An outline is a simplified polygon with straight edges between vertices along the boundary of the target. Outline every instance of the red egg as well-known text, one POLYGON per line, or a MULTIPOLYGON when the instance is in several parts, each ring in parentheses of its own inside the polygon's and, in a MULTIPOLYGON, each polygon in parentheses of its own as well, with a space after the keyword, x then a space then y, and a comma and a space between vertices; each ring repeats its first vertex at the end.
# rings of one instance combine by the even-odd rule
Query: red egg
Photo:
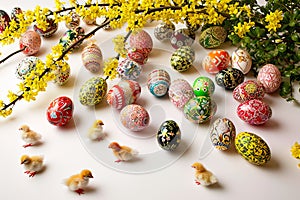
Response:
POLYGON ((32 30, 28 30, 30 31, 25 32, 20 39, 19 43, 20 49, 26 48, 22 51, 25 55, 32 55, 36 54, 39 50, 41 46, 41 39, 40 35, 36 32, 32 30))
POLYGON ((146 31, 142 30, 136 33, 131 34, 129 40, 130 47, 133 48, 138 49, 146 55, 148 56, 148 55, 152 50, 153 46, 153 42, 151 37, 146 31))
POLYGON ((215 50, 210 52, 209 52, 207 56, 203 59, 202 65, 205 70, 206 71, 211 74, 215 74, 222 70, 227 68, 229 67, 231 63, 231 59, 229 54, 227 51, 223 50, 215 50))
POLYGON ((260 69, 257 77, 257 81, 262 84, 264 88, 266 93, 272 93, 276 91, 280 86, 281 82, 281 74, 279 70, 275 65, 271 64, 266 64, 260 69))
POLYGON ((47 120, 52 124, 56 126, 63 126, 67 124, 72 118, 73 114, 73 103, 71 99, 65 96, 61 96, 53 100, 50 104, 47 109, 46 116, 47 114, 47 120))
POLYGON ((238 85, 233 91, 233 95, 234 99, 240 102, 244 102, 248 100, 255 99, 263 99, 263 98, 265 94, 263 86, 256 81, 254 80, 248 80, 238 85))

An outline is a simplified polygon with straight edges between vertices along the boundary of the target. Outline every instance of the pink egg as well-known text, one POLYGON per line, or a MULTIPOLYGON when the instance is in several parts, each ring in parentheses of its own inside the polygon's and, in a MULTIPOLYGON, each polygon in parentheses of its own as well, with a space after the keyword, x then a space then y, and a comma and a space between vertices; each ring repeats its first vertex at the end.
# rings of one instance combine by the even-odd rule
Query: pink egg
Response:
POLYGON ((233 95, 234 99, 240 102, 244 102, 248 100, 255 99, 263 99, 263 98, 265 94, 263 86, 261 84, 254 80, 248 80, 238 85, 233 91, 233 95))
POLYGON ((128 51, 128 56, 127 54, 128 58, 129 58, 134 61, 141 65, 143 65, 147 62, 148 56, 149 55, 145 53, 142 49, 130 48, 128 51))
POLYGON ((172 81, 169 87, 168 93, 169 95, 170 100, 177 108, 182 109, 183 109, 184 105, 192 98, 195 96, 194 93, 193 89, 189 83, 186 80, 182 79, 177 79, 173 81, 172 81))
POLYGON ((56 126, 63 126, 67 124, 72 118, 73 112, 73 103, 71 99, 65 96, 61 96, 53 100, 48 107, 46 112, 47 120, 52 124, 56 126))
POLYGON ((135 104, 131 104, 126 106, 121 110, 120 115, 120 120, 124 127, 132 131, 141 131, 147 127, 148 127, 150 121, 150 117, 146 109, 143 107, 139 105, 135 104))
POLYGON ((19 43, 20 49, 26 48, 22 51, 25 55, 32 55, 36 54, 39 50, 41 46, 41 39, 40 35, 36 32, 32 30, 30 30, 26 32, 21 36, 19 43))
POLYGON ((151 37, 146 31, 142 30, 136 33, 133 33, 130 35, 129 42, 131 48, 139 49, 142 52, 147 55, 152 51, 153 45, 153 41, 151 37))
POLYGON ((266 93, 272 93, 276 91, 280 86, 281 82, 281 74, 279 70, 275 65, 271 64, 266 64, 260 69, 257 77, 257 81, 262 84, 266 93))
POLYGON ((230 56, 228 52, 224 50, 214 50, 210 52, 209 52, 207 56, 203 59, 202 64, 204 70, 211 74, 215 74, 222 70, 227 68, 230 66, 231 60, 230 56))

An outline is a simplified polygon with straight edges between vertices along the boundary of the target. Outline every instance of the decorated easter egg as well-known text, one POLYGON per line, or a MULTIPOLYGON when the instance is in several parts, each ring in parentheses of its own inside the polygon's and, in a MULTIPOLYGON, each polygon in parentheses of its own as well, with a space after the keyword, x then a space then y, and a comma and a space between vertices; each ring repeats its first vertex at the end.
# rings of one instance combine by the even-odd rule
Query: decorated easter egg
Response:
POLYGON ((226 118, 219 118, 215 120, 209 130, 210 138, 214 147, 219 150, 225 150, 229 149, 231 142, 233 142, 235 137, 236 131, 235 127, 232 121, 226 118))
POLYGON ((121 110, 120 115, 120 120, 124 127, 132 131, 140 131, 148 127, 150 121, 150 117, 146 109, 143 107, 139 105, 135 104, 131 104, 126 106, 121 110))
POLYGON ((233 91, 233 95, 234 99, 240 102, 244 102, 248 100, 255 99, 263 99, 263 98, 265 94, 263 86, 256 81, 254 80, 248 80, 238 85, 233 91))
POLYGON ((10 18, 8 14, 3 10, 0 10, 0 33, 2 33, 6 28, 7 27, 8 27, 10 22, 10 18))
POLYGON ((192 88, 188 82, 186 80, 182 79, 177 79, 173 81, 172 81, 170 86, 169 87, 168 93, 170 100, 177 108, 182 109, 187 102, 192 98, 194 97, 194 93, 192 88))
POLYGON ((184 46, 180 47, 174 51, 175 52, 171 55, 183 57, 190 61, 191 63, 194 62, 195 58, 195 51, 189 46, 184 46))
POLYGON ((252 59, 250 55, 246 50, 242 49, 238 49, 234 51, 231 56, 231 63, 232 67, 238 69, 244 73, 242 74, 246 74, 250 71, 252 64, 252 59))
POLYGON ((176 49, 183 46, 191 46, 193 43, 195 39, 195 33, 192 31, 186 28, 182 28, 182 29, 175 30, 172 35, 170 39, 172 47, 176 49))
POLYGON ((222 70, 217 73, 215 77, 215 80, 217 84, 218 85, 225 88, 226 89, 232 90, 244 81, 244 75, 240 70, 233 68, 229 68, 222 70))
POLYGON ((151 93, 152 94, 157 97, 161 97, 165 95, 168 91, 168 89, 170 85, 170 76, 167 71, 166 71, 162 69, 155 69, 149 73, 147 83, 148 88, 151 93))
POLYGON ((27 75, 33 70, 34 70, 38 61, 41 61, 38 57, 30 56, 21 60, 21 61, 16 68, 16 72, 15 73, 17 78, 22 79, 24 80, 27 75))
POLYGON ((147 62, 148 58, 148 54, 146 54, 143 50, 134 48, 129 48, 128 51, 127 55, 128 57, 129 58, 134 61, 141 65, 143 65, 147 62))
POLYGON ((39 34, 32 30, 27 30, 21 37, 19 43, 20 49, 24 49, 22 52, 26 55, 32 55, 36 54, 39 50, 41 46, 41 38, 39 34))
POLYGON ((53 100, 48 107, 46 112, 47 120, 52 124, 56 126, 63 126, 67 124, 72 118, 73 114, 73 103, 71 99, 65 96, 61 96, 53 100))
POLYGON ((253 100, 249 100, 242 103, 237 107, 237 113, 240 119, 252 125, 260 125, 265 123, 270 119, 272 115, 272 111, 269 105, 266 103, 260 100, 256 99, 251 99, 253 100))
POLYGON ((80 103, 83 105, 90 106, 96 105, 96 104, 100 103, 106 94, 107 90, 107 85, 106 80, 100 77, 94 77, 90 79, 83 84, 80 89, 79 96, 80 103))
POLYGON ((174 69, 179 72, 183 72, 189 69, 192 65, 191 59, 190 59, 187 57, 181 56, 174 54, 171 56, 170 63, 171 65, 173 69, 174 69))
POLYGON ((107 96, 106 96, 108 104, 117 109, 121 109, 127 105, 135 103, 141 93, 141 87, 139 83, 135 81, 131 80, 121 80, 118 84, 114 85, 108 92, 107 96))
POLYGON ((118 64, 117 71, 120 76, 122 79, 133 80, 137 79, 140 75, 142 70, 142 66, 127 57, 118 64))
POLYGON ((269 147, 267 143, 259 136, 253 133, 247 132, 241 132, 236 136, 235 141, 235 147, 239 154, 248 161, 253 164, 258 165, 263 165, 267 163, 271 158, 271 152, 269 147))
POLYGON ((214 48, 218 47, 225 42, 226 36, 227 38, 227 33, 225 29, 223 27, 219 26, 213 26, 206 29, 201 33, 199 37, 199 44, 205 48, 214 48))
POLYGON ((80 24, 80 16, 76 13, 71 11, 70 16, 71 16, 71 20, 70 22, 66 22, 66 24, 65 24, 67 28, 72 30, 79 26, 80 24))
POLYGON ((266 93, 272 93, 276 91, 280 86, 281 82, 281 74, 279 70, 275 65, 271 64, 266 64, 268 65, 264 65, 259 71, 257 77, 257 81, 262 84, 266 93))
POLYGON ((175 29, 175 25, 172 23, 165 23, 163 22, 159 24, 154 28, 154 36, 160 41, 166 40, 170 39, 175 29))
POLYGON ((22 9, 19 7, 14 7, 11 12, 11 19, 17 21, 15 22, 19 22, 17 15, 23 13, 22 9))
POLYGON ((96 19, 94 18, 88 17, 90 16, 86 16, 82 18, 84 19, 83 20, 85 24, 90 25, 95 25, 96 23, 96 19))
POLYGON ((178 125, 175 121, 171 120, 167 120, 162 123, 156 135, 157 141, 160 147, 165 150, 169 151, 173 151, 174 150, 179 146, 181 139, 181 133, 180 129, 178 125))
POLYGON ((101 50, 96 44, 92 43, 84 48, 81 54, 81 57, 84 67, 88 70, 93 73, 96 73, 100 71, 100 68, 103 62, 103 56, 101 50))
POLYGON ((185 104, 184 109, 184 116, 189 120, 194 123, 199 123, 197 124, 203 123, 211 119, 214 115, 217 109, 216 104, 210 97, 203 96, 199 96, 191 99, 185 104))
POLYGON ((53 19, 49 18, 46 19, 48 20, 46 20, 48 24, 46 30, 44 30, 41 28, 40 28, 35 24, 33 27, 34 30, 43 37, 47 38, 52 36, 58 29, 58 25, 53 19))
MULTIPOLYGON (((78 41, 84 36, 84 32, 85 32, 83 28, 81 27, 77 27, 73 30, 67 30, 61 38, 60 37, 59 43, 63 45, 64 50, 68 49, 70 46, 74 44, 78 41)), ((82 42, 79 42, 73 47, 74 49, 79 48, 79 47, 82 42)))
POLYGON ((131 48, 139 49, 147 55, 152 51, 153 46, 153 42, 151 36, 144 30, 142 30, 136 33, 131 34, 129 39, 129 43, 131 48))
POLYGON ((59 66, 55 72, 54 72, 56 76, 54 80, 54 83, 61 86, 65 84, 66 84, 69 79, 70 75, 70 66, 68 65, 67 64, 65 68, 60 67, 59 66))
POLYGON ((210 96, 214 93, 215 87, 214 83, 210 78, 203 76, 199 76, 201 77, 196 78, 193 84, 193 90, 195 95, 198 96, 210 96))
POLYGON ((230 56, 228 52, 224 50, 212 50, 214 51, 210 51, 207 56, 205 56, 202 62, 202 67, 203 65, 204 70, 211 74, 215 74, 224 69, 228 68, 230 65, 231 60, 230 56))

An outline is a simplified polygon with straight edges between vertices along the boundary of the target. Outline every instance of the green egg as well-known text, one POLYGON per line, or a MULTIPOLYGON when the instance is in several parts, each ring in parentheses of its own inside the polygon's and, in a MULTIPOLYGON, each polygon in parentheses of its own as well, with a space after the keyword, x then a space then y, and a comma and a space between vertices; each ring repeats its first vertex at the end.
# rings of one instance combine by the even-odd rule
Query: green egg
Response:
POLYGON ((223 27, 219 26, 213 26, 211 27, 206 29, 201 33, 199 37, 199 44, 205 48, 214 48, 218 47, 225 42, 226 36, 227 38, 227 33, 225 29, 223 27))
POLYGON ((91 106, 95 105, 101 102, 107 92, 107 85, 106 80, 100 77, 93 77, 87 81, 81 86, 79 94, 79 98, 80 102, 82 105, 91 106))
POLYGON ((199 76, 201 77, 196 78, 193 84, 193 90, 195 95, 198 96, 206 96, 208 97, 214 93, 215 87, 214 83, 210 78, 203 76, 199 76))

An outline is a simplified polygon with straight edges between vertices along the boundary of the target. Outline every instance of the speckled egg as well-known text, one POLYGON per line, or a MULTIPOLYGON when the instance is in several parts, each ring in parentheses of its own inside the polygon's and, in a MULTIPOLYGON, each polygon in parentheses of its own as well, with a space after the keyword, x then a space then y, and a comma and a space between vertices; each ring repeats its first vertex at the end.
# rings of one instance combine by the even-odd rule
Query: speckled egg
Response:
POLYGON ((209 97, 210 96, 214 93, 215 87, 214 82, 209 78, 204 76, 200 76, 194 80, 193 87, 194 94, 197 96, 205 96, 209 97))
POLYGON ((229 68, 222 70, 216 74, 215 79, 215 80, 217 84, 218 85, 225 88, 225 89, 232 90, 244 81, 244 75, 240 70, 233 68, 229 68))
POLYGON ((270 119, 272 115, 272 111, 269 105, 266 103, 260 100, 256 99, 251 99, 253 100, 249 100, 242 103, 237 107, 237 113, 240 119, 252 125, 260 125, 265 123, 270 119))
POLYGON ((139 49, 147 55, 152 51, 153 46, 153 42, 151 36, 144 30, 142 30, 136 33, 131 34, 129 38, 129 43, 131 48, 139 49))
POLYGON ((72 30, 79 26, 80 24, 80 16, 76 13, 72 11, 71 11, 69 15, 71 16, 71 21, 66 23, 67 24, 65 24, 67 28, 72 30))
POLYGON ((52 81, 56 84, 61 86, 65 84, 66 84, 70 77, 70 74, 71 70, 69 65, 66 65, 66 68, 63 69, 60 67, 59 66, 55 72, 56 78, 52 81))
POLYGON ((168 89, 170 85, 170 76, 167 71, 166 71, 162 69, 155 69, 149 73, 147 82, 147 86, 151 94, 152 94, 157 97, 161 97, 165 95, 168 91, 168 89))
POLYGON ((262 84, 266 93, 272 93, 276 91, 280 86, 282 78, 281 79, 281 74, 279 70, 275 65, 271 64, 266 64, 268 65, 265 65, 260 69, 257 77, 257 81, 262 84))
POLYGON ((137 79, 140 75, 142 71, 142 66, 127 57, 127 58, 123 59, 125 60, 119 61, 119 63, 117 69, 118 74, 119 74, 122 79, 133 80, 137 79))
POLYGON ((22 79, 24 80, 27 75, 33 70, 34 70, 38 61, 41 61, 38 57, 30 56, 21 60, 21 61, 16 68, 16 72, 15 73, 17 78, 22 79))
MULTIPOLYGON (((73 30, 67 30, 61 38, 60 37, 59 43, 62 44, 62 45, 64 49, 65 50, 73 44, 75 43, 83 37, 85 32, 83 28, 81 27, 77 27, 73 30)), ((79 48, 82 42, 80 42, 74 46, 74 49, 79 48)))
POLYGON ((230 145, 234 140, 236 134, 236 130, 234 125, 232 121, 226 118, 219 118, 215 120, 209 130, 210 138, 214 147, 219 150, 225 150, 229 149, 230 145))
POLYGON ((168 24, 163 22, 159 24, 154 28, 154 36, 160 41, 162 41, 170 39, 172 35, 175 30, 175 25, 172 23, 168 23, 168 24))
POLYGON ((120 120, 124 127, 132 131, 141 131, 147 127, 149 127, 148 126, 150 122, 150 117, 146 109, 143 107, 139 105, 135 104, 131 104, 126 106, 121 110, 120 115, 120 120))
POLYGON ((121 109, 127 105, 135 103, 136 101, 139 97, 141 93, 141 87, 139 83, 135 81, 131 80, 121 80, 118 84, 114 85, 108 92, 107 96, 106 96, 108 104, 117 109, 121 109))
POLYGON ((231 63, 232 67, 238 69, 244 73, 242 74, 247 74, 251 69, 252 63, 252 59, 250 55, 246 50, 242 49, 238 49, 234 51, 231 56, 231 63))
POLYGON ((36 54, 39 50, 41 46, 41 38, 39 34, 32 30, 28 30, 22 35, 20 39, 19 44, 20 49, 24 49, 22 52, 26 55, 32 55, 36 54))
POLYGON ((171 120, 167 120, 162 123, 156 135, 156 138, 158 143, 161 148, 168 151, 172 151, 176 149, 179 145, 181 140, 181 133, 180 129, 178 125, 175 121, 171 120))
POLYGON ((72 118, 73 114, 73 104, 72 100, 68 97, 64 96, 62 96, 53 100, 48 107, 46 112, 47 120, 52 124, 56 126, 63 126, 67 124, 72 118))
POLYGON ((128 51, 127 55, 128 57, 129 58, 134 61, 141 65, 143 65, 147 62, 148 58, 148 54, 146 54, 143 50, 134 48, 129 48, 128 51))
POLYGON ((171 55, 176 56, 174 55, 178 56, 183 57, 190 61, 192 63, 194 62, 195 58, 195 51, 189 46, 183 46, 181 47, 180 47, 174 51, 175 52, 171 55))
POLYGON ((195 33, 192 31, 186 28, 182 28, 182 29, 175 30, 172 35, 170 39, 172 47, 176 49, 183 46, 191 46, 193 43, 195 39, 195 33))
POLYGON ((90 79, 83 84, 80 89, 79 96, 80 103, 83 105, 89 106, 93 106, 101 102, 107 92, 107 85, 106 80, 100 77, 94 77, 90 79))
POLYGON ((239 154, 249 162, 256 165, 263 165, 267 163, 271 158, 271 152, 269 147, 267 143, 259 136, 253 133, 247 132, 241 132, 236 136, 235 141, 235 147, 239 154))
POLYGON ((10 18, 8 14, 3 10, 0 10, 0 33, 2 33, 6 28, 7 27, 8 27, 10 22, 10 18))
POLYGON ((23 13, 22 9, 19 7, 14 7, 11 12, 11 19, 17 21, 15 22, 19 22, 18 17, 17 19, 17 15, 23 13))
POLYGON ((33 29, 39 34, 43 37, 48 38, 52 36, 58 29, 58 25, 53 19, 49 18, 47 18, 47 21, 48 25, 46 30, 44 30, 38 27, 37 27, 36 23, 33 27, 33 29))
POLYGON ((225 42, 226 36, 227 38, 227 33, 225 29, 223 27, 219 26, 213 26, 206 29, 201 33, 199 37, 199 44, 205 48, 214 48, 218 47, 225 42))
POLYGON ((100 71, 101 66, 103 63, 103 56, 101 50, 98 45, 97 45, 93 43, 91 44, 90 44, 84 48, 81 54, 81 58, 84 66, 87 70, 93 73, 96 73, 100 71))
POLYGON ((233 91, 233 95, 234 99, 240 102, 244 102, 248 100, 255 99, 263 99, 263 98, 265 94, 263 86, 256 81, 254 80, 248 80, 238 85, 233 91))
POLYGON ((227 68, 230 66, 231 60, 230 56, 228 52, 224 50, 212 50, 214 51, 210 51, 207 56, 205 56, 202 62, 202 65, 205 71, 211 74, 215 74, 222 70, 227 68))
POLYGON ((175 79, 177 80, 172 81, 170 86, 169 87, 168 93, 170 100, 177 108, 182 109, 187 102, 192 98, 195 96, 193 90, 191 86, 186 80, 182 79, 175 79))

